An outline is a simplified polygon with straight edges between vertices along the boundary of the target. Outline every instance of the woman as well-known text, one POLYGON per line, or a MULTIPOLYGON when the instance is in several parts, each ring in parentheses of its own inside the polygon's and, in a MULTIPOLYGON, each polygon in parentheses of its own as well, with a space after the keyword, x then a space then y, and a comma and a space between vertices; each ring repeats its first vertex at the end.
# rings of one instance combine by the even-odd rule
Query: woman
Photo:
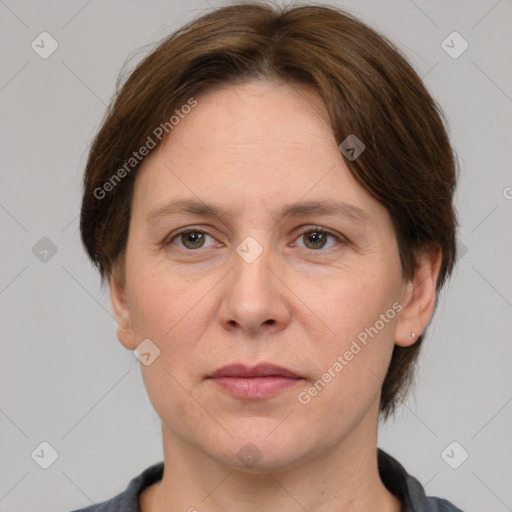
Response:
POLYGON ((132 481, 124 493, 86 511, 215 511, 220 510, 409 511, 460 510, 445 500, 426 497, 423 487, 396 460, 376 447, 379 414, 388 417, 407 390, 415 360, 441 288, 455 262, 455 159, 437 106, 410 65, 387 40, 353 17, 331 7, 309 6, 280 9, 263 4, 244 4, 217 9, 185 26, 155 49, 134 71, 118 93, 91 148, 85 175, 80 231, 86 250, 110 288, 120 343, 136 352, 150 400, 162 421, 164 462, 151 467, 132 481))

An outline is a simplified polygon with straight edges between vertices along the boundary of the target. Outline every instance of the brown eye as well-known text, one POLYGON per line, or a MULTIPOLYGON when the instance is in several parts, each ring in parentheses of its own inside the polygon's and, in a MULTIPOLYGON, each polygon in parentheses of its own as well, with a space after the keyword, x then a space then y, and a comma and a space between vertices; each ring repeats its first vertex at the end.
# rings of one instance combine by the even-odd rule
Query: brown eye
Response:
POLYGON ((199 248, 203 246, 205 241, 205 233, 199 232, 185 232, 187 233, 182 233, 180 239, 184 246, 188 249, 195 249, 199 248))
POLYGON ((324 247, 327 241, 328 234, 324 232, 312 231, 303 235, 303 241, 307 248, 312 249, 320 249, 324 247))
POLYGON ((342 243, 342 238, 326 230, 317 227, 309 230, 303 230, 296 242, 302 248, 313 250, 330 249, 338 244, 342 243))
POLYGON ((181 232, 170 238, 166 245, 175 245, 182 249, 191 250, 205 248, 215 245, 215 239, 207 233, 197 229, 191 230, 181 232), (207 246, 209 237, 211 240, 207 246))

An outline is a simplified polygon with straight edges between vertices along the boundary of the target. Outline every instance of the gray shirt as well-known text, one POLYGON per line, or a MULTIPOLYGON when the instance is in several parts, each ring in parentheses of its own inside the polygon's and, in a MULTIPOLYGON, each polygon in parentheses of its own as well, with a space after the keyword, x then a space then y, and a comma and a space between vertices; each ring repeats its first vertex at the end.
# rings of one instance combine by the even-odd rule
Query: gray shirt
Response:
MULTIPOLYGON (((400 463, 382 450, 378 449, 378 466, 380 477, 386 488, 400 499, 402 503, 402 512, 463 512, 447 500, 433 497, 427 497, 424 489, 418 480, 408 474, 400 463)), ((164 463, 160 462, 149 467, 138 476, 131 480, 125 491, 108 501, 82 509, 73 512, 140 512, 138 497, 145 488, 161 480, 163 473, 164 463)))

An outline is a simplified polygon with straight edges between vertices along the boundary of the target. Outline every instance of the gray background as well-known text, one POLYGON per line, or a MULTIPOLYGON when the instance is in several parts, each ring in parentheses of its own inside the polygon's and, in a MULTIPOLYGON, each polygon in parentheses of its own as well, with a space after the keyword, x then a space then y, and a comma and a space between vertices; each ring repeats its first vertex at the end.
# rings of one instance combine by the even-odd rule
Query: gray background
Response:
MULTIPOLYGON (((0 0, 0 140, 1 176, 0 199, 1 252, 0 299, 2 334, 0 369, 0 511, 66 511, 106 499, 123 490, 129 479, 162 457, 159 424, 145 393, 136 358, 116 340, 108 294, 100 288, 99 278, 89 264, 79 242, 78 219, 82 173, 90 141, 101 120, 126 56, 134 54, 130 70, 142 55, 134 51, 165 36, 180 25, 222 2, 201 0, 135 1, 30 1, 0 0), (42 31, 48 31, 60 46, 54 54, 43 60, 30 46, 42 31), (59 458, 45 471, 30 456, 42 441, 50 442, 59 458), (59 250, 44 263, 31 250, 43 237, 48 237, 59 250)), ((456 201, 460 219, 459 243, 462 253, 453 277, 443 294, 422 353, 415 390, 392 422, 382 426, 379 444, 399 459, 425 486, 428 494, 446 497, 466 511, 512 511, 512 471, 511 270, 512 176, 510 172, 512 123, 512 0, 476 1, 336 1, 391 38, 404 51, 444 109, 462 168, 456 201), (455 60, 446 53, 440 43, 455 30, 469 43, 469 48, 455 60), (452 469, 440 454, 454 440, 470 455, 458 469, 452 469)), ((462 453, 458 447, 450 456, 456 462, 462 453)))

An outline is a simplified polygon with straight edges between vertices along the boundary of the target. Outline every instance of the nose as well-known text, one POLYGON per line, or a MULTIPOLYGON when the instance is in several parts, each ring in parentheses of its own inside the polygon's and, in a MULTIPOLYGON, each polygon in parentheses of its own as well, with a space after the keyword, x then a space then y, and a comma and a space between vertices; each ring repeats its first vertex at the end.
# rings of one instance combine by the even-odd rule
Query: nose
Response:
POLYGON ((269 247, 263 248, 261 254, 253 261, 249 258, 244 258, 242 252, 233 251, 233 270, 227 274, 224 284, 223 297, 219 313, 221 323, 224 329, 231 331, 239 331, 251 337, 261 334, 270 334, 285 328, 290 323, 291 310, 288 298, 287 289, 284 284, 283 268, 274 252, 269 247))

